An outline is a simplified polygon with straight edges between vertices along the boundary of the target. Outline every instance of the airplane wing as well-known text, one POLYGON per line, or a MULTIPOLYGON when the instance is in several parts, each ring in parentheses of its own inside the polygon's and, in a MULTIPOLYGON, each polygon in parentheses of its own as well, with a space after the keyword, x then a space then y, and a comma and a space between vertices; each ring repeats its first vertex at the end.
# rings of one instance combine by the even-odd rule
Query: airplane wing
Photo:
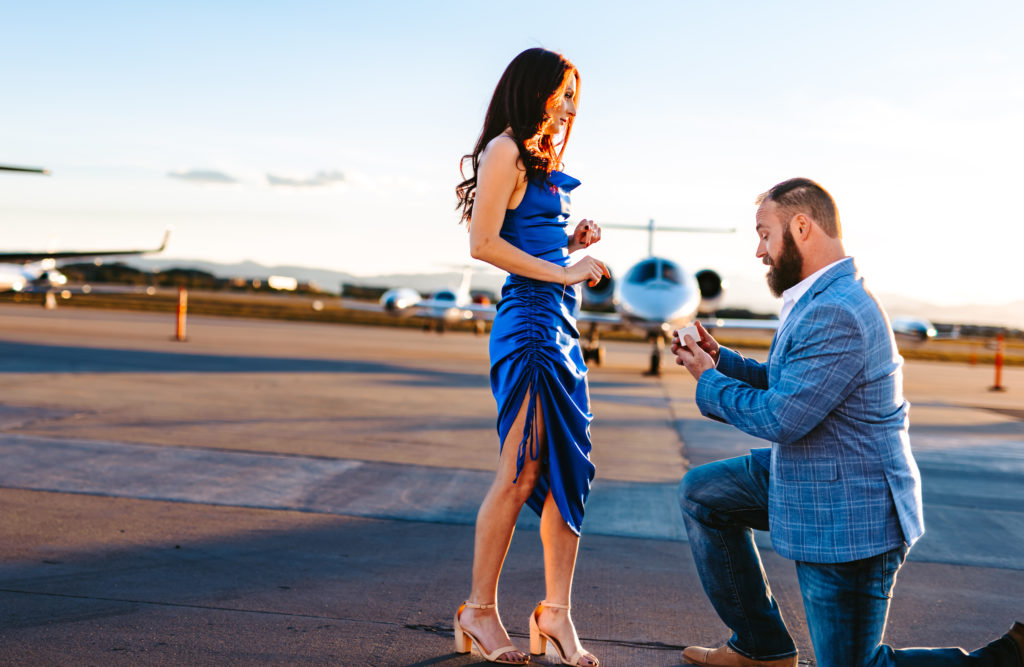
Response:
POLYGON ((461 307, 462 312, 472 315, 466 319, 493 321, 496 313, 496 306, 489 304, 469 304, 461 307))
POLYGON ((25 264, 43 261, 49 259, 56 260, 60 259, 126 255, 135 255, 162 252, 166 246, 171 232, 167 229, 160 247, 152 249, 108 250, 41 252, 0 252, 0 263, 25 264))
POLYGON ((770 319, 709 318, 700 320, 701 324, 707 329, 720 329, 773 331, 778 329, 780 321, 776 318, 770 319))
MULTIPOLYGON (((704 318, 699 321, 708 329, 733 329, 750 330, 773 331, 779 327, 779 319, 704 318)), ((587 323, 612 327, 624 326, 630 324, 618 313, 612 313, 581 311, 577 316, 577 322, 587 323)))
POLYGON ((33 173, 47 175, 50 173, 48 169, 33 167, 28 167, 0 164, 0 171, 6 171, 28 173, 33 173))
POLYGON ((616 327, 624 325, 625 323, 621 315, 617 313, 595 312, 589 311, 581 311, 576 315, 577 322, 579 322, 616 327))

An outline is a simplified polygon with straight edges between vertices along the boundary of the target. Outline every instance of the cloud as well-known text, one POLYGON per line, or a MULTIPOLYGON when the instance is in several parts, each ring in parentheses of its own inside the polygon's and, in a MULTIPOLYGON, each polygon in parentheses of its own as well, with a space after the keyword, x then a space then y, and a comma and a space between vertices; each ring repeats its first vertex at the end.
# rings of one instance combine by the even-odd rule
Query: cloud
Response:
POLYGON ((169 172, 167 176, 197 183, 230 184, 238 183, 238 180, 228 174, 218 171, 193 169, 193 170, 174 172, 169 172))
POLYGON ((269 173, 266 174, 266 178, 269 185, 274 186, 301 187, 322 187, 345 181, 344 175, 339 171, 320 171, 310 178, 298 179, 279 176, 269 173))

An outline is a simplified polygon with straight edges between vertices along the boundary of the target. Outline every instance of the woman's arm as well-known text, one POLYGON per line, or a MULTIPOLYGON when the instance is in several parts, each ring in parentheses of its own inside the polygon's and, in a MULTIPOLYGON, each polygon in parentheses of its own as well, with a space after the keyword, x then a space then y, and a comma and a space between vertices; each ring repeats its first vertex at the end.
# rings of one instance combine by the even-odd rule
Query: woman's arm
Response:
POLYGON ((605 270, 603 264, 593 258, 585 257, 571 267, 565 268, 533 256, 502 239, 500 232, 510 200, 518 185, 523 182, 525 172, 518 167, 519 151, 514 141, 505 135, 492 139, 482 154, 477 172, 477 184, 470 227, 470 255, 508 272, 538 280, 561 284, 573 284, 586 280, 599 280, 605 270))

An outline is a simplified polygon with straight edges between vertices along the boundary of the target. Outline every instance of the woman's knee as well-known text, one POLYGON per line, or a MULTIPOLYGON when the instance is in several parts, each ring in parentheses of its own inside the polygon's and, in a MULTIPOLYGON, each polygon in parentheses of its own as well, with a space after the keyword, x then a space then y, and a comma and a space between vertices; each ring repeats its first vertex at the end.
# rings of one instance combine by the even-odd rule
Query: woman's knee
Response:
POLYGON ((537 481, 537 474, 524 468, 520 473, 518 479, 506 478, 503 479, 499 478, 495 482, 493 491, 508 502, 513 502, 521 505, 525 503, 532 493, 537 481))

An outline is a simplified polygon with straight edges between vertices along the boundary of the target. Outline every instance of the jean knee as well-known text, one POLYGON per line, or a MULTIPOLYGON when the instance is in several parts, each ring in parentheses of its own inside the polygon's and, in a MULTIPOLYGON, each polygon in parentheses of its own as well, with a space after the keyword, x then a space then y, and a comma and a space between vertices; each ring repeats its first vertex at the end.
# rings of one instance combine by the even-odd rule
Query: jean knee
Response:
POLYGON ((702 501, 706 498, 709 487, 714 484, 716 475, 713 474, 713 464, 706 464, 691 469, 685 474, 678 487, 678 500, 684 512, 691 513, 694 508, 705 505, 702 501))

